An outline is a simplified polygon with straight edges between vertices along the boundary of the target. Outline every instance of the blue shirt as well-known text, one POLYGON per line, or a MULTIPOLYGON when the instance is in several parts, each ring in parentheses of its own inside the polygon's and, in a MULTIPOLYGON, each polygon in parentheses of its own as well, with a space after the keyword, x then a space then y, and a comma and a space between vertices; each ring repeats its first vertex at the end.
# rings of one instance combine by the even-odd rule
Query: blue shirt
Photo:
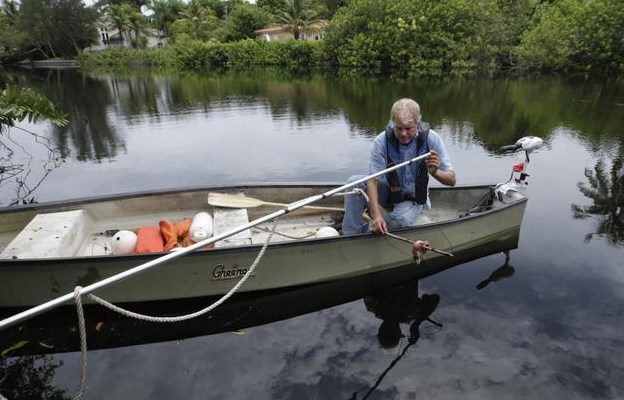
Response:
MULTIPOLYGON (((387 144, 385 131, 379 134, 372 142, 369 160, 369 174, 374 174, 387 168, 388 161, 386 148, 387 144)), ((438 133, 429 128, 428 139, 428 143, 429 149, 437 152, 440 159, 440 170, 447 171, 453 169, 448 153, 441 138, 438 133)), ((397 170, 403 193, 409 196, 413 195, 415 191, 415 183, 417 168, 417 163, 414 163, 397 170)), ((397 161, 402 162, 417 157, 417 135, 408 145, 399 144, 399 151, 402 159, 397 161)), ((376 178, 381 184, 387 184, 387 173, 376 178)))

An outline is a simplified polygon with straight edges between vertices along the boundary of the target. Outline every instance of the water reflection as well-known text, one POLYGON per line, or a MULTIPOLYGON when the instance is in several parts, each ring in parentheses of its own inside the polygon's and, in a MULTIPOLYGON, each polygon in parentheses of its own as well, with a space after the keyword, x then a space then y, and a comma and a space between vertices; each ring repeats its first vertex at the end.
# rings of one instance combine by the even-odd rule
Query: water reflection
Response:
POLYGON ((54 144, 47 138, 35 132, 19 127, 7 127, 0 135, 0 194, 0 206, 37 203, 35 192, 52 172, 61 167, 65 160, 59 153, 54 144))
POLYGON ((607 108, 618 107, 618 85, 544 78, 537 81, 529 79, 506 79, 475 81, 409 81, 358 79, 338 79, 322 75, 296 76, 273 70, 235 71, 219 74, 202 74, 164 75, 141 72, 116 75, 56 70, 17 73, 21 81, 39 88, 58 102, 59 108, 70 114, 71 127, 57 131, 58 147, 76 146, 76 157, 82 160, 111 158, 124 148, 122 119, 131 123, 147 118, 156 123, 182 118, 190 113, 210 115, 212 109, 230 105, 265 108, 276 120, 292 117, 296 125, 321 119, 346 117, 355 134, 374 135, 382 129, 388 117, 388 110, 394 99, 408 95, 417 98, 422 105, 425 118, 435 127, 446 125, 454 137, 462 140, 479 141, 492 151, 527 134, 538 134, 546 139, 549 132, 562 123, 582 132, 614 134, 624 121, 615 115, 600 119, 600 125, 596 127, 596 120, 588 116, 599 114, 603 116, 607 108), (570 114, 569 109, 582 110, 570 114))
MULTIPOLYGON (((248 161, 246 171, 259 171, 261 165, 267 167, 263 174, 277 175, 278 180, 302 171, 318 170, 305 163, 330 167, 344 179, 341 167, 360 165, 349 149, 365 158, 366 148, 358 149, 358 140, 367 140, 382 130, 388 118, 389 107, 398 97, 413 96, 422 104, 424 118, 445 137, 447 146, 456 152, 475 149, 487 156, 498 153, 496 149, 529 134, 538 135, 547 141, 560 126, 569 127, 593 147, 600 147, 603 139, 617 137, 624 123, 620 95, 623 84, 619 79, 608 83, 591 81, 548 78, 495 79, 467 81, 368 79, 344 79, 318 74, 299 76, 273 70, 236 71, 202 74, 164 74, 137 71, 111 74, 73 70, 2 71, 0 81, 31 86, 53 99, 61 110, 70 115, 70 125, 64 128, 51 128, 51 145, 64 158, 91 165, 104 164, 109 186, 126 190, 128 176, 146 189, 169 179, 186 185, 191 163, 211 162, 206 179, 241 177, 245 182, 256 181, 255 177, 232 171, 231 147, 231 137, 241 144, 239 156, 248 161), (185 159, 189 164, 162 167, 162 160, 170 158, 185 159), (168 175, 156 180, 154 171, 168 175), (279 159, 284 161, 278 166, 272 164, 279 159)), ((58 180, 77 180, 75 176, 60 176, 58 180)))
POLYGON ((503 265, 492 272, 488 277, 488 278, 478 283, 476 287, 479 290, 483 289, 491 283, 500 281, 501 280, 512 277, 515 273, 515 268, 509 264, 510 256, 508 250, 505 254, 505 261, 503 265))
MULTIPOLYGON (((368 296, 363 299, 367 310, 381 320, 377 334, 377 338, 381 348, 390 349, 398 346, 402 338, 407 338, 407 343, 398 355, 379 376, 371 387, 366 391, 361 399, 367 399, 375 390, 386 376, 406 354, 410 347, 416 344, 421 337, 421 325, 426 321, 436 327, 438 332, 442 329, 443 325, 430 317, 440 302, 440 296, 436 294, 427 294, 419 295, 419 281, 404 283, 406 284, 368 296), (407 335, 402 332, 401 323, 410 327, 407 335)), ((350 398, 354 400, 358 398, 358 391, 350 398)))
POLYGON ((430 315, 434 312, 440 301, 440 296, 436 294, 429 294, 419 295, 418 281, 413 281, 397 287, 367 296, 363 300, 367 309, 382 321, 379 326, 377 338, 381 347, 388 349, 396 347, 402 338, 408 338, 408 342, 414 343, 420 338, 419 331, 420 326, 426 319, 437 325, 441 325, 430 319, 430 315), (403 335, 400 324, 410 324, 410 335, 403 335))
POLYGON ((65 390, 55 387, 52 382, 57 369, 62 366, 62 362, 56 361, 51 356, 35 356, 16 358, 0 358, 0 398, 15 400, 46 399, 55 400, 62 400, 71 399, 71 396, 67 394, 65 390))
POLYGON ((619 245, 624 243, 624 155, 621 151, 624 147, 620 145, 616 156, 609 166, 602 158, 597 161, 593 169, 585 168, 585 177, 588 182, 581 182, 577 185, 583 195, 592 201, 592 205, 584 205, 572 204, 572 210, 575 219, 583 219, 594 217, 599 220, 596 231, 586 234, 585 241, 590 242, 594 236, 604 237, 611 245, 619 245))

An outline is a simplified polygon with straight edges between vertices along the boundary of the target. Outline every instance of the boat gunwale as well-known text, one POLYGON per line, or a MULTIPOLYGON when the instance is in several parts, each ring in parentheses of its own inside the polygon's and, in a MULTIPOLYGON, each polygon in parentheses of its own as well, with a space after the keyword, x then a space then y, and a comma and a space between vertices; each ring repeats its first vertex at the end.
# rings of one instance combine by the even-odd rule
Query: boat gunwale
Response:
MULTIPOLYGON (((244 183, 232 185, 204 186, 197 186, 162 189, 154 189, 108 195, 101 195, 50 201, 50 202, 26 204, 21 204, 10 206, 0 207, 0 215, 3 214, 25 211, 31 211, 63 207, 68 207, 83 204, 91 204, 101 202, 122 200, 135 198, 198 192, 212 190, 225 191, 239 189, 252 188, 267 189, 274 188, 278 189, 297 188, 308 188, 323 187, 332 188, 339 187, 345 183, 338 182, 307 182, 303 183, 291 182, 265 182, 261 183, 244 183)), ((483 184, 477 184, 463 185, 451 187, 443 186, 431 186, 429 190, 437 191, 471 189, 492 187, 496 184, 481 183, 483 184)), ((316 193, 319 195, 323 193, 316 193)))
POLYGON ((195 186, 175 188, 145 190, 107 195, 102 195, 74 198, 62 200, 55 200, 43 203, 21 204, 10 206, 0 207, 0 214, 10 213, 20 211, 31 211, 43 209, 73 206, 83 204, 90 204, 109 201, 113 201, 154 196, 198 192, 212 190, 224 191, 231 190, 249 188, 303 188, 326 187, 339 187, 342 183, 330 182, 308 182, 304 183, 288 182, 269 182, 265 183, 245 183, 233 185, 203 186, 195 186))

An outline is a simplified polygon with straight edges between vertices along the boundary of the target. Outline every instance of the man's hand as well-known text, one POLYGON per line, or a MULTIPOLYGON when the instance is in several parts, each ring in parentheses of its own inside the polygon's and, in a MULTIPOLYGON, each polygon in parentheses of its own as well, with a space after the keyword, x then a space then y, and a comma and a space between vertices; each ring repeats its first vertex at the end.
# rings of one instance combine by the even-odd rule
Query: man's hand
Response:
POLYGON ((439 156, 435 150, 430 150, 431 154, 427 157, 425 161, 429 174, 441 183, 448 186, 455 186, 456 182, 456 178, 454 170, 449 170, 445 171, 440 169, 440 160, 439 156))
POLYGON ((371 231, 376 234, 381 235, 385 235, 388 231, 386 222, 380 212, 376 213, 378 214, 373 220, 371 224, 371 231))
POLYGON ((440 160, 438 155, 436 151, 434 150, 430 150, 430 155, 426 158, 425 162, 429 173, 433 176, 434 176, 440 167, 440 160))
POLYGON ((370 231, 376 234, 382 235, 388 232, 387 226, 379 205, 378 200, 378 184, 376 179, 372 178, 367 181, 367 192, 369 199, 369 211, 373 220, 370 224, 370 231))

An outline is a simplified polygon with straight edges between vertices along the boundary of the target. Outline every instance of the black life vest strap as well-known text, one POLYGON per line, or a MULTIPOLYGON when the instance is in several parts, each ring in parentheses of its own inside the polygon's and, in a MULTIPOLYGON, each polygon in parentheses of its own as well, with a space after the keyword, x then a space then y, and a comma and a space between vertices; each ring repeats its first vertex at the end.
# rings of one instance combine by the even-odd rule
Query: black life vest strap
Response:
MULTIPOLYGON (((388 180, 390 192, 386 203, 391 207, 398 202, 409 200, 414 201, 419 205, 423 205, 427 202, 428 182, 429 177, 425 162, 421 160, 417 165, 417 170, 415 178, 415 192, 413 196, 404 195, 397 170, 388 173, 388 180)), ((386 151, 387 167, 391 167, 405 161, 400 159, 399 142, 395 135, 392 122, 386 126, 386 151)), ((425 154, 429 150, 428 141, 429 125, 424 121, 419 124, 418 136, 416 137, 417 155, 425 154)))

